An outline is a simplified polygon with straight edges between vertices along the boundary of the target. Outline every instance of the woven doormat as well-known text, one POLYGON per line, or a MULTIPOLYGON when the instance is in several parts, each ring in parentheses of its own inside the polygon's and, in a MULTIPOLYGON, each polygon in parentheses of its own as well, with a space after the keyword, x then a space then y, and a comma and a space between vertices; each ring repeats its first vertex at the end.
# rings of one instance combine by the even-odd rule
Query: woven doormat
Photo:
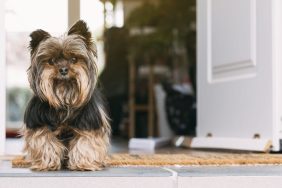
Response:
MULTIPOLYGON (((261 153, 255 154, 251 153, 249 154, 227 153, 222 153, 198 152, 200 153, 186 154, 157 154, 147 155, 143 154, 139 155, 127 154, 113 154, 109 156, 106 162, 108 166, 160 166, 183 165, 245 165, 268 164, 282 164, 282 154, 271 154, 261 153)), ((26 161, 24 156, 19 156, 12 160, 12 166, 15 168, 26 168, 30 166, 30 162, 26 161)))

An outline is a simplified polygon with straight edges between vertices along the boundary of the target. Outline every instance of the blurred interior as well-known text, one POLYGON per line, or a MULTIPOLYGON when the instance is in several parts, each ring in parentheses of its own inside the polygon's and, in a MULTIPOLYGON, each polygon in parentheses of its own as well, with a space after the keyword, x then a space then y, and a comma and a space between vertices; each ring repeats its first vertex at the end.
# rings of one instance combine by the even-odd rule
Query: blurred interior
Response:
MULTIPOLYGON (((196 133, 196 0, 80 0, 80 18, 86 21, 91 29, 98 48, 100 82, 104 94, 107 99, 113 134, 113 143, 123 143, 119 146, 127 149, 127 141, 131 138, 146 138, 151 137, 168 138, 193 137, 196 133)), ((18 133, 23 124, 22 120, 26 105, 32 94, 27 79, 26 71, 30 63, 28 47, 30 33, 34 30, 40 28, 58 36, 64 33, 68 27, 68 0, 5 0, 6 57, 7 77, 7 118, 6 135, 11 144, 15 140, 20 140, 18 133)), ((9 145, 6 149, 8 153, 13 153, 12 148, 15 146, 9 145)), ((182 145, 176 142, 175 145, 182 145)))

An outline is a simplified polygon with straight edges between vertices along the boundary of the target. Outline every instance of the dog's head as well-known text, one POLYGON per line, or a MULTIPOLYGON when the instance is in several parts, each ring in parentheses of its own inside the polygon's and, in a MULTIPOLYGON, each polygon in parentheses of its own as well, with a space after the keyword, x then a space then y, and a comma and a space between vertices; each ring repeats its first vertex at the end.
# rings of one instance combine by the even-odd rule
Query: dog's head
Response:
POLYGON ((73 25, 65 35, 59 38, 51 36, 48 32, 41 30, 36 30, 30 34, 31 39, 30 43, 31 59, 31 64, 28 70, 29 81, 34 94, 51 105, 56 108, 62 108, 67 106, 74 107, 79 107, 86 103, 90 98, 95 88, 96 84, 98 71, 96 66, 97 58, 97 53, 95 45, 92 40, 90 32, 85 22, 80 20, 73 25))

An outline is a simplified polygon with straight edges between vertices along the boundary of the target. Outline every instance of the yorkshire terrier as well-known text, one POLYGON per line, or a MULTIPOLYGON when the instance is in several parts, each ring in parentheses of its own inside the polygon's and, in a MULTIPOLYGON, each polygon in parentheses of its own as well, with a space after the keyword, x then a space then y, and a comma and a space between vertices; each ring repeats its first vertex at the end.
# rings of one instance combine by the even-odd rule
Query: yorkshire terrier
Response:
POLYGON ((66 34, 59 38, 51 36, 48 32, 41 30, 36 30, 30 34, 31 39, 30 44, 31 64, 28 70, 28 77, 31 88, 34 94, 26 109, 24 119, 24 131, 25 145, 24 150, 27 154, 27 158, 31 163, 31 169, 40 171, 51 170, 58 170, 62 168, 67 168, 71 170, 101 170, 104 166, 109 144, 110 129, 109 120, 107 115, 102 97, 97 87, 97 80, 98 76, 97 65, 97 51, 89 30, 85 22, 79 19, 69 30, 66 34))

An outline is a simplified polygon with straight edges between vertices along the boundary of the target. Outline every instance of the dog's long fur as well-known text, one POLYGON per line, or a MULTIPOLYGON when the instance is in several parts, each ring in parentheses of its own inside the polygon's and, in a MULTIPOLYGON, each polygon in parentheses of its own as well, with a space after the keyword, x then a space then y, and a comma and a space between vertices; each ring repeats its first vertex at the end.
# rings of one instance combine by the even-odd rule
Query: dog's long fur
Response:
POLYGON ((110 128, 108 118, 101 95, 97 87, 97 77, 98 73, 96 65, 97 59, 97 55, 96 48, 92 40, 90 32, 85 22, 80 20, 62 37, 57 38, 42 30, 37 30, 31 33, 30 49, 31 53, 31 64, 28 70, 28 76, 31 88, 34 94, 26 110, 24 119, 25 125, 24 138, 25 136, 25 149, 32 164, 32 169, 37 170, 59 170, 63 165, 73 170, 98 170, 103 166, 109 144, 110 128), (68 69, 67 75, 60 74, 61 67, 68 69))

